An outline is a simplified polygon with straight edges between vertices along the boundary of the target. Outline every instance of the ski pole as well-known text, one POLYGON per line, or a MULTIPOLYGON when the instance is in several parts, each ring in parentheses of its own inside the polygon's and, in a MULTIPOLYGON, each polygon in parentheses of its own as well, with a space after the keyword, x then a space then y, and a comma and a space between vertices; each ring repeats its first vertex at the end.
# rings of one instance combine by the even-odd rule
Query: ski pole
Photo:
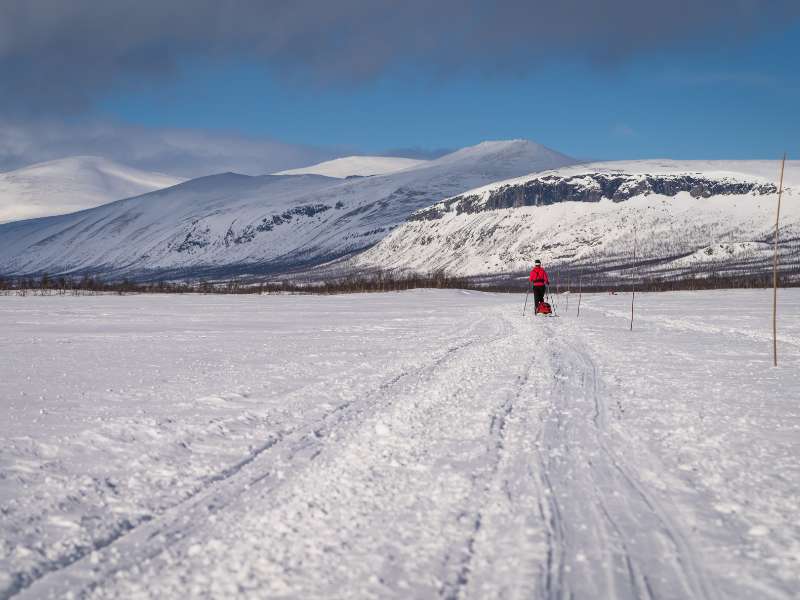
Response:
POLYGON ((528 298, 530 290, 530 285, 529 285, 526 292, 525 303, 523 309, 523 316, 524 318, 525 314, 528 298))

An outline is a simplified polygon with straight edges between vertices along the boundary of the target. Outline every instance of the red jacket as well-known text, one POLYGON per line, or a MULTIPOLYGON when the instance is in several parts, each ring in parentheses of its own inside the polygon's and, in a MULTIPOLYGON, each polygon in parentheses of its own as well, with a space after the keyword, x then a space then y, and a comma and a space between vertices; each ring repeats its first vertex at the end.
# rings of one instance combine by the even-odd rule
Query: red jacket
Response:
POLYGON ((549 285, 549 279, 547 274, 545 270, 541 267, 534 267, 530 274, 529 280, 533 285, 535 287, 539 287, 549 285))

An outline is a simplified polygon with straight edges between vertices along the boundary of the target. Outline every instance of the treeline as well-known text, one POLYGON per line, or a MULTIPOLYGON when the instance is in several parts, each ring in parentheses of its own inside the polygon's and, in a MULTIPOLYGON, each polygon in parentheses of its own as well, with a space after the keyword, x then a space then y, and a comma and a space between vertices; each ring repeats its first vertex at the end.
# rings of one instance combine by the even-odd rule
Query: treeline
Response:
MULTIPOLYGON (((637 291, 650 292, 704 290, 719 289, 748 289, 771 288, 773 284, 772 273, 764 273, 718 274, 720 273, 698 274, 683 274, 671 277, 658 276, 652 277, 632 278, 627 280, 598 278, 584 278, 582 282, 575 279, 566 280, 555 277, 551 291, 567 291, 574 293, 581 291, 588 293, 626 291, 634 285, 637 291)), ((800 287, 800 278, 795 271, 778 273, 778 287, 800 287)))
POLYGON ((25 295, 29 293, 47 295, 90 295, 100 293, 183 293, 197 291, 191 284, 181 282, 177 283, 164 281, 147 283, 136 283, 126 279, 119 281, 107 282, 97 277, 87 276, 76 278, 65 276, 51 276, 46 273, 39 277, 9 278, 0 277, 0 291, 13 292, 17 295, 25 295))
POLYGON ((272 293, 311 294, 332 294, 401 291, 418 288, 485 289, 467 279, 450 277, 441 272, 424 275, 410 274, 376 273, 368 275, 351 274, 324 280, 308 280, 292 279, 264 282, 250 282, 242 280, 179 282, 135 282, 125 279, 118 281, 104 281, 97 277, 85 276, 78 278, 62 276, 52 277, 46 274, 36 278, 0 278, 0 290, 18 295, 36 294, 47 295, 89 295, 103 293, 161 293, 268 294, 272 293))
MULTIPOLYGON (((0 293, 19 295, 77 295, 145 293, 179 294, 197 293, 232 294, 335 294, 401 291, 419 288, 450 289, 466 289, 491 292, 519 293, 527 290, 527 277, 507 275, 503 278, 467 278, 451 277, 442 272, 427 274, 400 274, 392 272, 379 272, 365 275, 353 273, 324 279, 287 279, 278 281, 256 282, 246 280, 177 282, 135 282, 125 279, 118 281, 104 281, 97 277, 85 276, 74 278, 63 276, 52 277, 46 274, 36 278, 0 278, 0 293)), ((564 275, 551 269, 551 292, 589 293, 596 292, 622 292, 630 290, 633 284, 638 291, 666 291, 753 288, 772 287, 771 273, 741 274, 686 274, 668 277, 664 276, 628 280, 584 275, 576 277, 574 272, 564 275)), ((800 287, 800 276, 795 270, 781 273, 778 284, 782 287, 800 287)))

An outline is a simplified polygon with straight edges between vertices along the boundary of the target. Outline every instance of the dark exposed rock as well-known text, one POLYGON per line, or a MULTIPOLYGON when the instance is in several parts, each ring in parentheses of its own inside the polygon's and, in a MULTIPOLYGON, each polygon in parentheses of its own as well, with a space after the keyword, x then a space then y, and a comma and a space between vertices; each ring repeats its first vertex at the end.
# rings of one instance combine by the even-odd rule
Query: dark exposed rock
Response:
POLYGON ((199 221, 194 219, 184 238, 174 249, 180 253, 191 253, 196 249, 204 248, 210 244, 209 236, 211 232, 208 227, 202 228, 198 227, 199 221))
POLYGON ((251 242, 255 237, 257 233, 255 229, 252 225, 248 225, 243 229, 241 233, 237 236, 233 240, 235 244, 239 244, 251 242))
MULTIPOLYGON (((252 242, 259 232, 271 231, 277 226, 287 223, 300 216, 311 217, 331 209, 333 207, 323 204, 297 206, 277 215, 263 218, 258 225, 247 225, 237 234, 233 223, 228 227, 224 235, 213 243, 223 245, 227 248, 234 244, 240 244, 252 242)), ((198 220, 194 220, 182 240, 179 244, 174 244, 170 247, 180 253, 190 253, 197 249, 203 248, 211 244, 211 229, 207 226, 200 228, 198 220)))
POLYGON ((520 184, 503 186, 489 193, 488 198, 478 194, 457 196, 414 213, 408 220, 434 220, 455 209, 456 214, 469 214, 491 210, 530 206, 548 205, 566 201, 597 202, 605 198, 618 203, 639 195, 656 194, 673 197, 680 192, 688 192, 694 198, 706 198, 717 195, 769 194, 777 191, 773 184, 735 181, 727 179, 712 179, 692 174, 662 175, 611 173, 587 173, 568 177, 553 175, 544 175, 520 184))
POLYGON ((275 226, 291 222, 295 217, 300 216, 310 217, 320 213, 331 209, 330 205, 316 204, 314 205, 302 205, 286 211, 278 215, 263 218, 261 222, 255 229, 258 232, 269 231, 273 230, 275 226))

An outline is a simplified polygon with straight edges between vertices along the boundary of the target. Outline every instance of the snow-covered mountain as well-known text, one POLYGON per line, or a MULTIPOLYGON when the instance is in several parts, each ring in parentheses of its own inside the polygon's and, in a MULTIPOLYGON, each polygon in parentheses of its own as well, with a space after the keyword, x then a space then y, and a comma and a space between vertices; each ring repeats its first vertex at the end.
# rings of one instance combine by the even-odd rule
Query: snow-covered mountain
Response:
POLYGON ((191 180, 180 185, 68 215, 0 225, 0 275, 91 272, 113 277, 190 277, 283 272, 305 268, 359 251, 377 243, 416 210, 483 184, 574 163, 573 159, 524 139, 483 143, 391 174, 343 180, 319 175, 269 175, 253 177, 228 173, 191 180))
POLYGON ((304 167, 277 172, 273 175, 287 175, 314 174, 337 178, 345 178, 355 176, 363 176, 384 175, 423 165, 430 161, 398 157, 370 156, 348 156, 304 167))
POLYGON ((171 186, 184 181, 184 179, 167 175, 139 170, 107 159, 93 156, 75 156, 32 165, 16 170, 0 174, 0 222, 63 214, 97 206, 105 203, 171 186))
MULTIPOLYGON (((384 268, 424 272, 441 269, 456 276, 494 275, 526 271, 536 257, 563 270, 592 269, 612 276, 631 264, 635 229, 638 238, 639 274, 662 275, 700 271, 733 273, 769 265, 774 231, 778 169, 775 161, 673 161, 661 160, 580 164, 491 184, 442 201, 413 214, 404 225, 350 262, 356 268, 384 268)), ((788 161, 781 224, 783 264, 797 267, 800 253, 800 161, 788 161)))

